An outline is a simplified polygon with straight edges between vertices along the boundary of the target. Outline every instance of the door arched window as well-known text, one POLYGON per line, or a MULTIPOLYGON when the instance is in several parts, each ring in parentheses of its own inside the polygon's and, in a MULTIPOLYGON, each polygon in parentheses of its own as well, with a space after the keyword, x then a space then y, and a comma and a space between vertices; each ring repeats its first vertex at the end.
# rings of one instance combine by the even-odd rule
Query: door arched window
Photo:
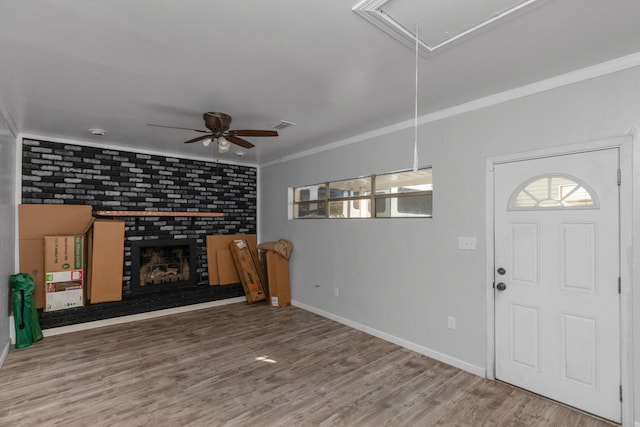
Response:
POLYGON ((572 176, 561 174, 547 174, 532 178, 519 186, 510 197, 509 201, 508 210, 535 210, 558 209, 599 209, 599 204, 594 191, 585 183, 577 178, 572 176))

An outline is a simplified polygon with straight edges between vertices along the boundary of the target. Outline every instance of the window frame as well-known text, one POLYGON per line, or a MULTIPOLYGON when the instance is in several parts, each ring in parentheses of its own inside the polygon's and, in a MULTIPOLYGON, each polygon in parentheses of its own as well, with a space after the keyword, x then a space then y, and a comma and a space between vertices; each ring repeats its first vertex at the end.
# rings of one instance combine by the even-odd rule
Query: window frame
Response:
MULTIPOLYGON (((433 189, 425 190, 377 194, 376 185, 376 178, 387 175, 393 174, 397 174, 411 171, 411 169, 393 172, 359 177, 355 178, 330 181, 314 184, 292 187, 291 210, 291 219, 368 219, 372 218, 381 219, 421 219, 433 217, 433 210, 428 214, 423 215, 408 213, 404 215, 399 215, 379 216, 376 207, 379 201, 384 201, 399 200, 403 198, 428 196, 432 197, 433 189), (330 192, 332 184, 350 181, 362 180, 363 179, 369 179, 371 187, 366 195, 335 197, 331 197, 330 192), (337 202, 347 202, 347 209, 351 209, 352 203, 358 202, 360 206, 367 206, 368 210, 368 216, 351 216, 351 212, 348 212, 346 216, 332 216, 331 211, 331 204, 337 202), (310 199, 306 200, 296 200, 296 194, 299 190, 308 187, 318 187, 318 193, 320 193, 320 188, 324 188, 323 194, 323 198, 310 199), (300 206, 310 206, 313 204, 318 204, 324 207, 324 215, 310 215, 301 217, 296 214, 300 212, 300 206)), ((418 171, 429 170, 433 169, 430 165, 417 169, 418 171)), ((431 186, 433 187, 433 179, 431 179, 431 186)))
POLYGON ((327 183, 320 183, 316 184, 311 184, 293 188, 293 207, 292 218, 297 219, 318 219, 327 217, 327 210, 328 206, 327 197, 327 190, 328 188, 327 183), (324 197, 304 200, 300 200, 296 201, 296 190, 300 189, 301 191, 309 187, 318 187, 317 193, 320 193, 320 189, 324 187, 324 197), (297 212, 300 212, 300 206, 307 206, 309 209, 312 204, 316 204, 324 206, 324 215, 310 215, 302 217, 296 216, 296 206, 297 208, 297 212))

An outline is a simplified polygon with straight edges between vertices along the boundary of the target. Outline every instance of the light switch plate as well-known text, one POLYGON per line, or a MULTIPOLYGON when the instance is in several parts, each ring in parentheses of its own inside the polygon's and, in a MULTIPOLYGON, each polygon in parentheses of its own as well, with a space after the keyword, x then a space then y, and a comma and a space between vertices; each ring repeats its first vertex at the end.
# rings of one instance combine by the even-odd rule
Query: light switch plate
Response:
POLYGON ((462 250, 477 250, 477 239, 474 237, 459 237, 458 248, 462 250))
POLYGON ((448 328, 451 330, 455 330, 456 328, 456 321, 455 317, 451 316, 448 316, 448 328))

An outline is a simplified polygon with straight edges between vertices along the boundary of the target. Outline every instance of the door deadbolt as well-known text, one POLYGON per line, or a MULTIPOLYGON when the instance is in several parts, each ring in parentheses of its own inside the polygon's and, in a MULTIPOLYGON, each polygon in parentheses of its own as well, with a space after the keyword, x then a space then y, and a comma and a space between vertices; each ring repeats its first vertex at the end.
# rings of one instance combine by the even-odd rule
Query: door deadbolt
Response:
POLYGON ((497 269, 497 273, 500 275, 504 275, 506 272, 507 271, 503 268, 501 267, 497 269))

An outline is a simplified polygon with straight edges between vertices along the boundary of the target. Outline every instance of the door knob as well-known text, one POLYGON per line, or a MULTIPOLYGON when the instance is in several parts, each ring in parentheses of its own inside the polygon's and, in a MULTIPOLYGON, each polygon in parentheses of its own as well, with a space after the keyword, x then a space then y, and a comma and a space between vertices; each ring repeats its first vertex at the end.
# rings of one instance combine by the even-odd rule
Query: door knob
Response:
POLYGON ((501 282, 496 285, 496 289, 499 291, 504 291, 506 288, 506 284, 501 282))
POLYGON ((503 268, 501 267, 497 269, 497 273, 500 275, 504 275, 506 272, 507 271, 503 268))

